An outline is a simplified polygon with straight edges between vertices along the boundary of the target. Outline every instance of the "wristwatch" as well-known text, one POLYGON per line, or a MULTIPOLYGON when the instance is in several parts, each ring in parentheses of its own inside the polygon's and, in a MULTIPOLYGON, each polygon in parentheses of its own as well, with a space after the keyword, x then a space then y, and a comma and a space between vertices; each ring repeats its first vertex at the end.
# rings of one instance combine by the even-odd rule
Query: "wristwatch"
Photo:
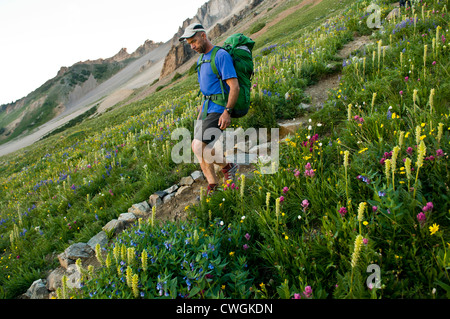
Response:
POLYGON ((231 108, 226 108, 226 111, 231 115, 232 114, 232 110, 234 109, 231 108))

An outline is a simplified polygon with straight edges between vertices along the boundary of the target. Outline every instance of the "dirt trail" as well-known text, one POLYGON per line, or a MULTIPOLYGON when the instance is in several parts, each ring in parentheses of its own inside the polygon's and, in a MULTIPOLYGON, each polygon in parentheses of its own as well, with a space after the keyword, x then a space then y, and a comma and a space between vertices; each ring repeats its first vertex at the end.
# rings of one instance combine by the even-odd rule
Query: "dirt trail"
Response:
MULTIPOLYGON (((166 202, 162 204, 156 208, 156 218, 163 221, 170 220, 182 220, 186 219, 186 206, 195 205, 199 203, 200 193, 201 187, 205 192, 208 184, 206 180, 203 178, 200 180, 195 181, 193 185, 186 191, 166 202)), ((250 177, 253 175, 253 171, 257 168, 252 164, 240 164, 240 168, 238 174, 243 174, 250 177)), ((223 176, 220 172, 218 175, 219 181, 219 189, 220 189, 222 183, 223 176)), ((221 190, 215 191, 217 192, 221 192, 221 190)))
MULTIPOLYGON (((314 107, 318 108, 324 104, 328 97, 328 90, 334 89, 338 87, 341 75, 341 72, 339 72, 334 74, 326 76, 320 80, 317 84, 310 86, 305 89, 306 94, 311 97, 311 103, 314 107)), ((370 43, 370 40, 368 36, 359 36, 350 42, 344 45, 342 49, 338 52, 337 56, 343 59, 347 58, 353 52, 370 43)))

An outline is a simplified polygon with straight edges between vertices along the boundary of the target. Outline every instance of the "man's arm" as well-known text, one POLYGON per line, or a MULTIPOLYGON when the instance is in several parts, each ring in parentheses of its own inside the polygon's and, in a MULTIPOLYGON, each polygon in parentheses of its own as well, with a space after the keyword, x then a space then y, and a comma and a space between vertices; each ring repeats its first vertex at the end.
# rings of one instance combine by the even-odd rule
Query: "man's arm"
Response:
POLYGON ((227 108, 233 108, 235 105, 237 101, 239 94, 240 89, 239 85, 238 80, 237 78, 229 78, 231 79, 227 79, 226 82, 230 88, 228 99, 227 108))
MULTIPOLYGON (((240 89, 239 87, 239 83, 237 78, 230 78, 226 80, 226 82, 230 88, 229 92, 227 105, 226 108, 230 108, 230 109, 234 108, 238 98, 240 89)), ((220 117, 218 122, 220 129, 224 130, 225 129, 230 125, 231 121, 231 115, 225 110, 220 117)))
POLYGON ((203 106, 201 103, 198 109, 199 111, 197 119, 198 120, 202 119, 201 118, 202 110, 202 106, 203 106))

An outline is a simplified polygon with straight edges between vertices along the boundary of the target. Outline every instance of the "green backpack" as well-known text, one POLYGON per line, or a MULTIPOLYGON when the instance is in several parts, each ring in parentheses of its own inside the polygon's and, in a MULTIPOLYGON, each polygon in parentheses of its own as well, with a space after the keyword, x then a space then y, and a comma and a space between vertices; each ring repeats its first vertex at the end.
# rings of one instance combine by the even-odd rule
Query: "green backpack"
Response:
POLYGON ((225 49, 232 57, 238 80, 240 89, 238 99, 233 109, 231 117, 238 118, 247 114, 250 106, 250 96, 251 78, 253 74, 253 65, 252 52, 255 42, 248 37, 240 33, 232 35, 225 40, 223 47, 215 46, 212 52, 210 60, 203 60, 204 53, 199 58, 197 64, 197 68, 200 68, 203 63, 211 63, 211 68, 218 78, 220 82, 222 93, 209 96, 203 96, 202 104, 206 100, 206 106, 203 115, 204 119, 206 116, 208 104, 210 100, 219 105, 223 106, 227 105, 228 94, 225 93, 223 81, 220 77, 215 64, 215 55, 219 49, 225 49))

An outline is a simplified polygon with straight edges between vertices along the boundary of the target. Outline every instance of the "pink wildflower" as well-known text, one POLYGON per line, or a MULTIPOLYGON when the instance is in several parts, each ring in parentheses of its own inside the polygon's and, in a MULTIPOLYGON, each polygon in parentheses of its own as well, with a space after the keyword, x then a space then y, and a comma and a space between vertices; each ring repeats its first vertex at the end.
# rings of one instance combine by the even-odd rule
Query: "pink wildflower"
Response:
POLYGON ((309 207, 309 203, 310 204, 308 200, 306 199, 305 198, 302 202, 302 204, 301 204, 304 209, 304 210, 309 207))
POLYGON ((434 207, 432 203, 433 202, 429 202, 425 205, 427 206, 425 206, 421 209, 425 212, 431 211, 434 207))
POLYGON ((421 227, 423 227, 423 226, 425 223, 426 219, 426 215, 422 212, 420 212, 417 216, 417 220, 418 220, 421 227))
POLYGON ((343 218, 347 212, 347 211, 346 207, 341 207, 338 212, 339 212, 339 213, 343 218))
POLYGON ((306 286, 304 291, 303 294, 304 294, 306 298, 310 298, 312 294, 312 290, 311 286, 306 286))
POLYGON ((315 173, 313 169, 309 169, 311 170, 305 170, 304 175, 308 177, 314 177, 315 173))

